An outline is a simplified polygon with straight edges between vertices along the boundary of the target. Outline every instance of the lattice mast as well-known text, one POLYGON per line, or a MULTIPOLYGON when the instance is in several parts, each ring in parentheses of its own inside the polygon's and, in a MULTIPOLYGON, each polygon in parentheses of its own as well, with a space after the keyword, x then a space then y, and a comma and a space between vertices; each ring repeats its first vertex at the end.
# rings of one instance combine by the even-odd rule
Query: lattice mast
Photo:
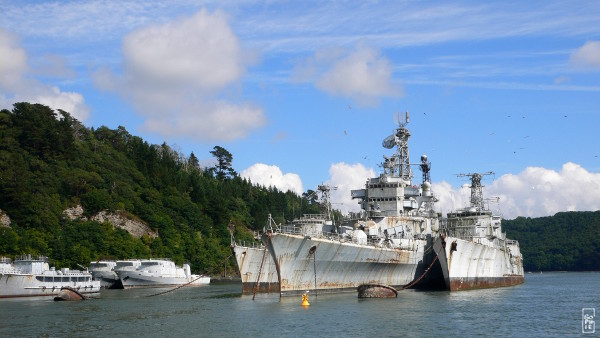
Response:
POLYGON ((482 188, 483 188, 481 181, 483 176, 496 174, 490 171, 483 173, 467 173, 457 174, 458 177, 470 177, 471 181, 471 187, 470 185, 471 192, 471 196, 470 201, 471 207, 475 208, 479 211, 485 210, 485 208, 482 188))
POLYGON ((410 137, 410 133, 406 126, 409 122, 409 115, 407 111, 405 117, 405 122, 399 122, 399 126, 396 130, 395 133, 387 137, 383 142, 383 147, 389 149, 396 148, 396 153, 390 158, 384 156, 385 160, 383 164, 384 172, 390 175, 399 177, 405 181, 412 182, 412 178, 413 176, 410 164, 408 141, 410 137))
POLYGON ((330 191, 333 190, 337 190, 337 186, 332 186, 324 184, 320 184, 322 185, 318 185, 317 189, 321 194, 321 201, 322 205, 324 205, 326 210, 328 219, 332 219, 332 208, 330 200, 330 191))

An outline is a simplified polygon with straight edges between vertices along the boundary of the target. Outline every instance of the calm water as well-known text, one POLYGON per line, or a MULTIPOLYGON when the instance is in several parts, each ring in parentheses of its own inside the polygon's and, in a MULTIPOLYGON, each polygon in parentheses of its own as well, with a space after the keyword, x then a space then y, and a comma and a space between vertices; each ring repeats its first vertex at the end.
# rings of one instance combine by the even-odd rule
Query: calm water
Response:
MULTIPOLYGON (((241 284, 225 284, 181 289, 156 297, 145 297, 161 289, 117 290, 103 290, 100 298, 81 302, 54 302, 48 299, 20 299, 0 300, 0 337, 23 336, 100 336, 239 337, 244 336, 255 337, 308 336, 315 337, 350 336, 371 337, 404 336, 581 336, 582 322, 582 308, 596 308, 596 325, 600 323, 600 273, 546 273, 542 274, 527 274, 525 284, 516 287, 458 292, 420 292, 411 290, 401 291, 397 299, 358 299, 355 293, 331 295, 309 296, 311 306, 307 308, 300 307, 301 297, 280 298, 275 295, 258 295, 253 302, 252 296, 241 296, 241 284)), ((597 337, 600 333, 600 324, 595 332, 597 337)))

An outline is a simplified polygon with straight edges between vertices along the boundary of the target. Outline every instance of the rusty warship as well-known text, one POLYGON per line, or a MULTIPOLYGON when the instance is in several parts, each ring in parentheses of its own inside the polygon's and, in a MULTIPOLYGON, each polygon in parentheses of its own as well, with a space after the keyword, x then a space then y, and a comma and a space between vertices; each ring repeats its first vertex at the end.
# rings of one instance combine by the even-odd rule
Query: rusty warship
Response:
POLYGON ((492 172, 485 173, 459 174, 471 178, 471 191, 470 206, 447 214, 446 224, 442 228, 434 243, 434 249, 438 258, 446 288, 451 291, 508 286, 524 283, 523 260, 518 241, 508 239, 501 227, 501 217, 492 213, 485 205, 482 190, 482 175, 493 174, 492 172))
MULTIPOLYGON (((247 243, 236 241, 232 233, 231 240, 231 247, 236 260, 242 283, 242 293, 245 294, 259 292, 279 292, 279 279, 274 259, 267 246, 262 243, 261 233, 256 233, 255 238, 257 241, 247 243)), ((268 220, 268 224, 272 224, 273 221, 269 213, 268 220)))
POLYGON ((407 127, 409 120, 407 112, 405 122, 400 122, 393 134, 384 139, 383 148, 396 150, 390 157, 385 156, 382 165, 383 172, 377 177, 367 179, 364 189, 352 190, 352 199, 358 199, 361 207, 361 216, 351 222, 336 226, 330 218, 319 216, 309 217, 289 225, 272 228, 267 232, 264 242, 272 256, 278 276, 281 295, 297 294, 312 290, 318 293, 350 291, 356 291, 357 287, 364 284, 382 284, 401 288, 418 283, 422 284, 442 279, 431 274, 423 278, 436 260, 432 245, 438 233, 441 215, 434 211, 433 206, 436 199, 432 191, 429 176, 430 165, 426 156, 422 156, 420 166, 423 173, 423 182, 418 185, 412 183, 413 176, 409 156, 408 141, 411 135, 407 127))

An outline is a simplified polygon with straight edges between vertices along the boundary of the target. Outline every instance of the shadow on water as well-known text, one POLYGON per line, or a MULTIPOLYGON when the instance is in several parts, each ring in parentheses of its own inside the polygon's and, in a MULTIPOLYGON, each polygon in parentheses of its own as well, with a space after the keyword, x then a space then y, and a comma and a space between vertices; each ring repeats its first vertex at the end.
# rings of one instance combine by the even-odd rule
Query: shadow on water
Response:
POLYGON ((205 298, 210 299, 216 299, 235 298, 240 298, 242 297, 242 293, 227 293, 223 294, 220 294, 207 297, 205 298))

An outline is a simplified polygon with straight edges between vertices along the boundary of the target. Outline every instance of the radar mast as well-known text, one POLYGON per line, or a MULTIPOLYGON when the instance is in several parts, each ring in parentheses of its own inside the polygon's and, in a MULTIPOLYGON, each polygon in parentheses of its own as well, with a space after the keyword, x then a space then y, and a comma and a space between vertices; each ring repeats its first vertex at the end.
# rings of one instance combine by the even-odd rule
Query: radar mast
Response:
POLYGON ((387 175, 396 176, 407 182, 407 184, 411 184, 413 175, 410 165, 408 141, 410 137, 410 133, 407 127, 406 127, 409 122, 409 114, 407 111, 405 117, 405 122, 398 121, 399 126, 393 134, 384 139, 382 143, 383 147, 389 149, 396 147, 396 153, 391 157, 384 156, 384 162, 382 165, 384 169, 384 173, 387 175))
POLYGON ((481 211, 485 210, 483 194, 482 190, 483 186, 481 183, 482 177, 486 175, 492 175, 496 173, 490 171, 483 173, 467 173, 457 174, 458 177, 471 177, 471 184, 470 188, 471 190, 471 196, 470 201, 471 207, 474 207, 477 211, 481 211))

